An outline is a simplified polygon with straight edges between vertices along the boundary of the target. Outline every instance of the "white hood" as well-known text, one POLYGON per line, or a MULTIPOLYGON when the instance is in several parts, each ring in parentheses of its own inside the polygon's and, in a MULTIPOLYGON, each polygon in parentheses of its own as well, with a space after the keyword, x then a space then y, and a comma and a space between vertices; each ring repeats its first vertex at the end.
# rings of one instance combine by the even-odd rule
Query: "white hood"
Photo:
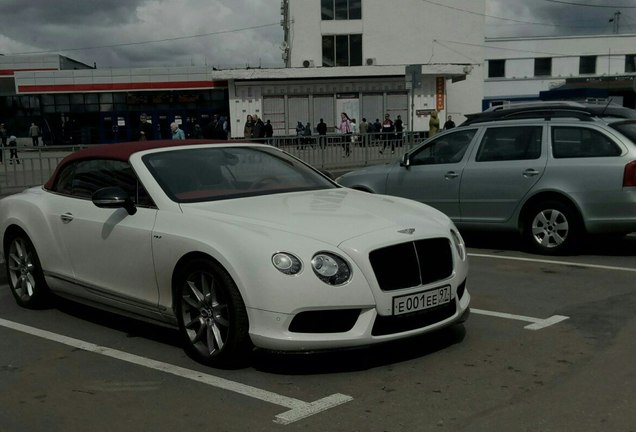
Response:
POLYGON ((277 194, 200 203, 181 204, 183 213, 217 219, 247 222, 320 240, 336 246, 345 241, 372 232, 390 229, 396 230, 414 228, 421 235, 439 233, 440 227, 447 227, 450 223, 448 218, 437 210, 411 200, 381 195, 375 195, 344 188, 314 191, 277 194))

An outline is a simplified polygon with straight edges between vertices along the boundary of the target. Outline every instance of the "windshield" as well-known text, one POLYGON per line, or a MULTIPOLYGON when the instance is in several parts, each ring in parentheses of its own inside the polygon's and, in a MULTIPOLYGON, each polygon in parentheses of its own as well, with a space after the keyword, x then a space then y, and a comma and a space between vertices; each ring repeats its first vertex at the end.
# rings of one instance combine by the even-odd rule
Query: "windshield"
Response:
POLYGON ((182 203, 208 201, 278 193, 337 188, 333 182, 290 156, 273 148, 261 147, 206 147, 193 149, 179 149, 153 153, 145 155, 142 159, 164 191, 172 200, 182 203))
POLYGON ((627 137, 636 145, 636 121, 621 121, 623 122, 618 122, 610 124, 611 127, 617 130, 627 137))

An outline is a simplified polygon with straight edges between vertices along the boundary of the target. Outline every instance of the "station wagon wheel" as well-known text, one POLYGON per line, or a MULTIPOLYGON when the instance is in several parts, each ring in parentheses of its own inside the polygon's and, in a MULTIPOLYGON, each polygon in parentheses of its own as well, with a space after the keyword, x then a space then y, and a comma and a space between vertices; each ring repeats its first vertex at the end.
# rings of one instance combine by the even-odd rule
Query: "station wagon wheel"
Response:
POLYGON ((581 240, 582 231, 579 217, 576 211, 571 206, 559 201, 553 200, 543 202, 533 207, 526 218, 524 229, 524 234, 530 247, 541 254, 554 255, 559 255, 571 251, 574 246, 581 240))
POLYGON ((23 307, 30 308, 38 308, 46 306, 50 297, 50 293, 45 281, 39 258, 31 241, 26 234, 20 232, 11 236, 5 244, 5 256, 7 276, 10 288, 18 304, 23 307))
POLYGON ((197 259, 190 262, 183 271, 176 287, 175 306, 180 332, 187 352, 198 361, 218 367, 238 367, 244 364, 252 347, 248 332, 248 319, 243 300, 230 276, 217 264, 209 260, 197 259))

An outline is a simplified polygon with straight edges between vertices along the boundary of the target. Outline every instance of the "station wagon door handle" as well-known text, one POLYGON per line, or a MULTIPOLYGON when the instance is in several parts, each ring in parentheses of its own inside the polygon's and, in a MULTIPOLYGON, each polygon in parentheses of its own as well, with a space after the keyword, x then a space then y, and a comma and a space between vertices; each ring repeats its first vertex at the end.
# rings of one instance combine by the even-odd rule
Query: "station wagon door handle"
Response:
POLYGON ((72 221, 73 219, 73 217, 71 213, 67 213, 60 215, 60 219, 61 219, 63 223, 68 223, 72 221))
POLYGON ((526 177, 532 177, 540 174, 540 172, 534 169, 528 169, 524 171, 523 176, 526 177))
POLYGON ((456 178, 460 175, 453 171, 450 171, 445 174, 445 179, 449 180, 455 178, 456 178))

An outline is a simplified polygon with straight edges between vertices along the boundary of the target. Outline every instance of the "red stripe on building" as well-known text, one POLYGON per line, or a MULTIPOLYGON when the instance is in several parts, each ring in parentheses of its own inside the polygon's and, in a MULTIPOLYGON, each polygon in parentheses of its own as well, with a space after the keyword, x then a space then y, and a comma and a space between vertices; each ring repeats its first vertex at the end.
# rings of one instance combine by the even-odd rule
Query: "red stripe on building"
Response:
POLYGON ((0 76, 12 76, 17 72, 23 72, 44 71, 56 71, 59 69, 53 68, 31 68, 29 69, 1 69, 0 72, 0 76))
POLYGON ((18 94, 27 93, 75 92, 106 91, 124 91, 147 90, 168 90, 189 89, 212 88, 226 88, 228 84, 227 81, 176 81, 172 82, 150 82, 128 83, 105 83, 83 84, 36 85, 18 85, 18 94))

